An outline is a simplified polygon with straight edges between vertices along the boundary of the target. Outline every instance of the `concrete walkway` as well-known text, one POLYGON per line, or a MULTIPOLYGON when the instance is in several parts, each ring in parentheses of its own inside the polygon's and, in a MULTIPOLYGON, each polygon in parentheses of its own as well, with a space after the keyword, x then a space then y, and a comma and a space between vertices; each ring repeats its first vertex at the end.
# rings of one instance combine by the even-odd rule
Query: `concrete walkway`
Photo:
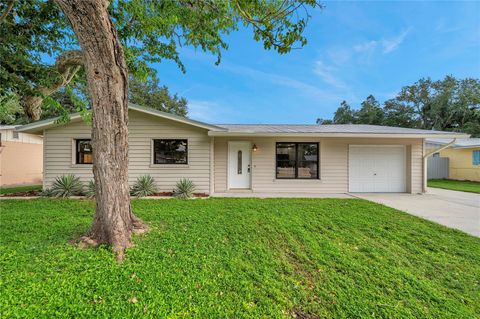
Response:
POLYGON ((429 188, 426 194, 421 195, 401 194, 372 194, 353 194, 354 196, 382 204, 443 225, 460 230, 475 236, 480 237, 480 194, 471 193, 447 190, 435 188, 429 188))
POLYGON ((245 198, 343 198, 341 199, 355 198, 349 194, 341 193, 321 194, 307 193, 290 193, 284 192, 280 193, 268 192, 263 192, 241 191, 230 192, 220 193, 215 193, 210 196, 213 197, 222 197, 245 198))

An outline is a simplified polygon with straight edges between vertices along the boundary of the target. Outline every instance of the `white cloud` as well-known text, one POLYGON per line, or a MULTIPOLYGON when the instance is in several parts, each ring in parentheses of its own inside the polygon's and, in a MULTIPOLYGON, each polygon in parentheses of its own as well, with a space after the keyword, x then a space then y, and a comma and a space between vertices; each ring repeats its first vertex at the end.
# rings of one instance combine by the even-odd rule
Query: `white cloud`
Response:
POLYGON ((354 46, 354 50, 357 52, 366 53, 364 52, 369 52, 373 51, 377 47, 378 41, 372 40, 371 41, 367 41, 354 46))
POLYGON ((302 94, 309 97, 324 101, 340 101, 345 98, 341 95, 332 93, 331 90, 323 90, 311 84, 286 76, 268 72, 261 71, 248 67, 226 63, 222 63, 221 67, 225 70, 241 75, 249 77, 256 81, 266 81, 286 87, 297 90, 302 94))
POLYGON ((346 86, 344 82, 339 79, 334 75, 335 69, 332 67, 325 64, 320 60, 316 60, 313 71, 317 75, 326 83, 337 88, 345 88, 346 86))
POLYGON ((222 105, 215 101, 201 100, 188 100, 188 117, 196 120, 205 122, 210 123, 215 123, 224 122, 228 119, 232 118, 235 112, 229 108, 222 105))
POLYGON ((395 51, 402 44, 409 32, 410 32, 411 28, 408 28, 400 33, 398 36, 388 39, 383 39, 382 41, 383 53, 389 53, 395 51))
POLYGON ((384 38, 380 40, 371 40, 365 41, 354 46, 353 49, 354 51, 365 55, 369 58, 377 49, 381 49, 383 54, 387 54, 394 51, 398 49, 405 40, 412 28, 411 27, 401 32, 401 33, 396 36, 391 38, 384 38))
POLYGON ((327 51, 327 55, 330 61, 334 64, 338 66, 341 66, 349 62, 352 54, 350 49, 345 48, 332 48, 327 51))

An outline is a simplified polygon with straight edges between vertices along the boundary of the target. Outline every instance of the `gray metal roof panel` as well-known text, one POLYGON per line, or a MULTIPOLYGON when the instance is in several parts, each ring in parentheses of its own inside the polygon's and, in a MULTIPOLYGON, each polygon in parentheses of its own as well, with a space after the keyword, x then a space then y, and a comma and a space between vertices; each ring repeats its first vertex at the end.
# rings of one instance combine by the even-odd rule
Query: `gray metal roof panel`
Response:
MULTIPOLYGON (((374 125, 352 124, 336 124, 314 125, 302 125, 296 124, 292 125, 288 124, 218 124, 216 125, 225 128, 232 133, 346 133, 389 134, 436 134, 443 135, 447 133, 455 135, 456 133, 440 131, 416 129, 374 125)), ((462 133, 458 133, 460 135, 466 135, 462 133)))

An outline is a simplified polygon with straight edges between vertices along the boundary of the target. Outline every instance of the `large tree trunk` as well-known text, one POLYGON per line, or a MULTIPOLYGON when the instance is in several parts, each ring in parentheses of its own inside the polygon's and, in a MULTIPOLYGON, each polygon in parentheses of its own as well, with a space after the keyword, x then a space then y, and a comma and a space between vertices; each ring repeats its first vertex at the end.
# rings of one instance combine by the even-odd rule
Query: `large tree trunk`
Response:
POLYGON ((93 168, 96 190, 96 212, 91 229, 85 240, 92 244, 107 244, 111 245, 118 258, 122 259, 125 248, 131 246, 131 232, 146 230, 147 226, 132 213, 131 209, 128 182, 128 104, 127 93, 128 79, 127 68, 122 48, 114 26, 108 14, 108 2, 100 0, 55 0, 58 4, 70 22, 77 37, 84 55, 84 60, 89 90, 91 94, 93 111, 92 145, 93 149, 93 168))

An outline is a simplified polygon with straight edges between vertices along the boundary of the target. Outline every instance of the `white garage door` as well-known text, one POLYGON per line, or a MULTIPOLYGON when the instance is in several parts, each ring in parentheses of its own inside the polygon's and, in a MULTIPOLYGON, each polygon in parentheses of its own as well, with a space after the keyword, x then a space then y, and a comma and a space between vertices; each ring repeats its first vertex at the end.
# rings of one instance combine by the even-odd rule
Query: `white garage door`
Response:
POLYGON ((406 192, 406 165, 405 146, 384 146, 362 145, 349 145, 349 192, 406 192))

